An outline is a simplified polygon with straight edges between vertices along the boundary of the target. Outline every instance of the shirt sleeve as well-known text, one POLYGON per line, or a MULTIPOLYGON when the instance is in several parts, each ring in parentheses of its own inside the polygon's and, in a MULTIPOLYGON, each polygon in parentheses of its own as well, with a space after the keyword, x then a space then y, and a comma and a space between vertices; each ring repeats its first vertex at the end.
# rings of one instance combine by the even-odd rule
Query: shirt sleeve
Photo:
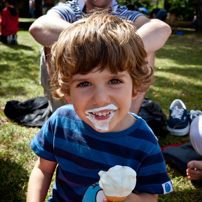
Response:
POLYGON ((129 9, 125 6, 121 5, 119 5, 118 8, 114 14, 114 15, 119 17, 121 16, 125 19, 130 20, 134 22, 135 22, 136 19, 140 16, 144 16, 144 14, 138 11, 127 10, 129 9))
POLYGON ((73 10, 70 6, 70 5, 66 3, 66 4, 61 5, 57 6, 54 7, 49 10, 48 12, 53 12, 51 11, 58 13, 63 19, 64 20, 68 22, 73 23, 75 20, 75 14, 73 10))
POLYGON ((32 139, 30 145, 33 151, 40 157, 50 161, 56 161, 54 153, 53 143, 54 137, 52 130, 51 119, 48 119, 48 120, 43 126, 36 136, 32 139))
POLYGON ((167 171, 164 159, 162 153, 158 144, 157 144, 143 161, 140 168, 138 172, 136 190, 142 192, 146 192, 154 194, 166 194, 173 191, 173 188, 172 183, 167 173, 167 171))

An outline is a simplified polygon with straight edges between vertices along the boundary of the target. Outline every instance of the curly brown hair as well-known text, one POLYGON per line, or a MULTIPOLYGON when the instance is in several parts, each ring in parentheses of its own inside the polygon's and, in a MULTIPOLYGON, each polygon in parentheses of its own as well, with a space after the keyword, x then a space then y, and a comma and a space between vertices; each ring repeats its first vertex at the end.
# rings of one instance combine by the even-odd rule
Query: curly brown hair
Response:
POLYGON ((133 81, 133 86, 140 91, 147 91, 153 79, 153 70, 150 66, 148 69, 146 58, 147 54, 144 48, 144 45, 141 39, 136 33, 136 29, 134 23, 131 21, 114 16, 110 14, 102 13, 97 14, 97 13, 85 18, 84 18, 72 24, 62 32, 57 42, 53 46, 51 50, 52 57, 51 62, 54 74, 51 80, 51 84, 53 96, 59 98, 69 93, 69 87, 71 83, 72 76, 76 74, 86 74, 97 68, 101 71, 108 68, 111 73, 116 74, 117 72, 128 71, 133 81))

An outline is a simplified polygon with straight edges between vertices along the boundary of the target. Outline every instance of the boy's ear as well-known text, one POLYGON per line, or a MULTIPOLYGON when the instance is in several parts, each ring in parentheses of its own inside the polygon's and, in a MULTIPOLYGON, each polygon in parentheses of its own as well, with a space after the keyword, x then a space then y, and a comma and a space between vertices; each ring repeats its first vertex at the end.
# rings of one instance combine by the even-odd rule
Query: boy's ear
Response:
POLYGON ((72 104, 71 96, 67 94, 65 94, 65 98, 68 103, 71 104, 72 104))
POLYGON ((140 92, 139 89, 136 89, 134 88, 132 96, 132 100, 133 100, 137 97, 140 92))

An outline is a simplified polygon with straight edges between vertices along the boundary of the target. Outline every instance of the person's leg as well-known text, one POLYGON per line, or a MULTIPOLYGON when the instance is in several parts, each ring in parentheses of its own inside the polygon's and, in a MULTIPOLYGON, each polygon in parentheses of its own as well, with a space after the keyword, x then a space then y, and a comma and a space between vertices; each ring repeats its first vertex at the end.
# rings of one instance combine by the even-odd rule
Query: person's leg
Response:
MULTIPOLYGON (((190 138, 192 145, 196 152, 202 156, 202 115, 201 115, 199 116, 198 116, 192 121, 190 129, 190 138)), ((188 179, 193 180, 202 180, 202 161, 193 160, 189 162, 188 161, 187 168, 187 173, 188 179)))
POLYGON ((48 74, 46 62, 46 58, 44 48, 43 48, 41 52, 40 67, 40 71, 41 81, 40 83, 43 88, 45 97, 46 97, 49 103, 50 108, 52 113, 58 108, 62 106, 63 104, 62 100, 60 99, 53 98, 52 96, 50 84, 50 78, 48 74))
MULTIPOLYGON (((136 114, 138 114, 141 107, 143 101, 146 94, 146 92, 141 92, 143 93, 139 93, 135 100, 132 101, 132 106, 131 104, 130 112, 132 112, 136 114)), ((148 66, 153 68, 154 71, 155 55, 155 53, 150 53, 152 54, 148 54, 147 61, 148 59, 148 66)))
POLYGON ((190 127, 190 137, 191 143, 193 147, 198 154, 202 156, 202 115, 200 115, 193 119, 193 120, 190 127))
POLYGON ((156 18, 163 21, 166 21, 167 15, 167 11, 164 9, 160 9, 160 11, 156 14, 156 18))
POLYGON ((35 18, 34 11, 34 10, 35 9, 31 8, 30 7, 29 12, 31 16, 31 18, 35 18))
POLYGON ((0 40, 2 43, 7 44, 7 36, 2 36, 1 34, 0 40))
POLYGON ((7 43, 11 45, 13 45, 17 44, 17 34, 10 34, 12 35, 8 35, 7 38, 7 43))

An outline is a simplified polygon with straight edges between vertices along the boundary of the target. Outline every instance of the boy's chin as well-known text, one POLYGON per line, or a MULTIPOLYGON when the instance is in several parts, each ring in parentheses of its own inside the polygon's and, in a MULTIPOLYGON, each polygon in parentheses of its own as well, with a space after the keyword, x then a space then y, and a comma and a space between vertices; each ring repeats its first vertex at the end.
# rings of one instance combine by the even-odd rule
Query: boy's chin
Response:
POLYGON ((101 126, 97 127, 92 124, 89 125, 94 129, 94 130, 98 132, 103 133, 111 132, 112 129, 109 127, 99 127, 101 126))
POLYGON ((97 132, 104 133, 110 132, 110 130, 102 130, 94 128, 97 132))
POLYGON ((92 128, 96 131, 102 133, 113 132, 114 129, 113 124, 114 123, 111 123, 112 120, 108 122, 101 122, 97 121, 97 122, 93 124, 91 121, 87 120, 86 119, 86 123, 92 128))
MULTIPOLYGON (((95 128, 97 127, 93 126, 93 129, 98 132, 103 133, 110 132, 110 129, 109 128, 107 129, 95 128)), ((91 125, 91 127, 92 127, 92 126, 91 125)))

